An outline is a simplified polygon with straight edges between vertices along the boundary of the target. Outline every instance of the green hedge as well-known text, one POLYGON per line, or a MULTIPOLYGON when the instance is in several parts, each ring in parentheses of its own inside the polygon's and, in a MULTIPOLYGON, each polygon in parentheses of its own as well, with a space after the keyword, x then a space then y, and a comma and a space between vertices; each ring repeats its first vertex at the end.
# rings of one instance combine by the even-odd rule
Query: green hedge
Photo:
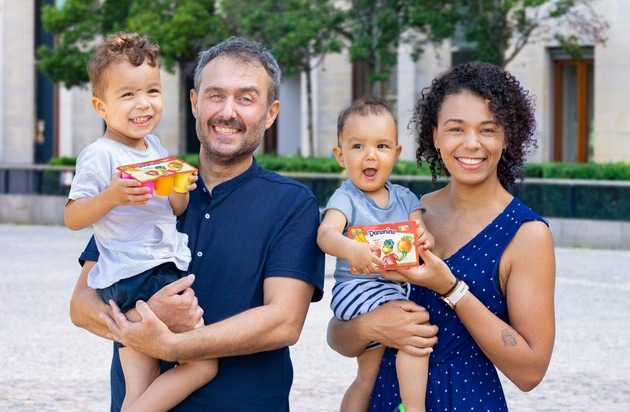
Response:
MULTIPOLYGON (((630 184, 602 184, 601 180, 621 180, 630 181, 630 163, 591 164, 529 163, 526 170, 526 178, 539 178, 534 181, 526 179, 523 185, 513 193, 542 216, 549 217, 630 221, 630 184), (545 182, 545 179, 567 179, 567 183, 552 181, 545 182), (593 185, 586 182, 572 183, 575 179, 584 180, 593 180, 593 185)), ((267 169, 286 173, 291 177, 303 183, 312 190, 322 208, 326 204, 329 198, 345 177, 341 169, 333 158, 316 158, 288 157, 269 155, 256 155, 259 164, 267 169), (291 173, 319 173, 319 176, 292 176, 291 173)), ((438 189, 446 184, 447 180, 431 181, 428 166, 420 170, 414 161, 398 161, 391 181, 407 187, 416 194, 422 194, 438 189), (419 179, 413 176, 426 176, 419 179)), ((44 179, 45 186, 58 187, 59 172, 46 172, 44 179)), ((66 157, 50 160, 52 165, 74 165, 75 158, 66 157)), ((198 154, 185 154, 177 156, 198 167, 198 154)))
POLYGON ((630 163, 618 162, 620 163, 603 163, 599 164, 595 163, 528 163, 526 169, 526 177, 543 178, 575 179, 596 180, 611 180, 630 181, 630 163))
MULTIPOLYGON (((599 180, 619 180, 630 181, 630 163, 626 162, 597 164, 593 163, 578 164, 574 163, 535 163, 531 162, 526 164, 526 177, 541 178, 576 179, 599 180)), ((261 166, 274 171, 316 173, 338 173, 343 170, 332 157, 312 158, 293 156, 281 156, 264 154, 255 156, 261 166)), ((431 176, 428 164, 419 169, 414 161, 401 160, 394 166, 393 175, 414 175, 431 176)), ((75 165, 76 157, 51 158, 49 165, 75 165)), ((198 154, 181 154, 177 156, 198 167, 198 154)))

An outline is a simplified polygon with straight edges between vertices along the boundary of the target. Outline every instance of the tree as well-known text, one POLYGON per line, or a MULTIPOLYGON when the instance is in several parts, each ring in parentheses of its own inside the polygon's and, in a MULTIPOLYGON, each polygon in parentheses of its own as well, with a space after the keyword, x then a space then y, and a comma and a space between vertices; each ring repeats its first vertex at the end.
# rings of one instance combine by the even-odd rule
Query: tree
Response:
POLYGON ((314 152, 313 107, 313 99, 311 71, 321 63, 327 54, 341 52, 343 44, 339 38, 336 29, 344 20, 344 13, 333 6, 329 0, 265 0, 254 3, 236 1, 224 2, 223 10, 234 26, 233 32, 240 31, 249 38, 257 40, 270 46, 270 50, 286 75, 305 73, 306 86, 308 146, 305 152, 312 156, 314 152))
POLYGON ((42 6, 42 22, 46 30, 57 35, 57 43, 53 49, 43 46, 38 49, 38 68, 45 73, 55 82, 62 82, 66 88, 83 85, 88 82, 86 64, 98 40, 109 34, 119 31, 137 32, 148 37, 159 44, 162 61, 167 70, 172 71, 175 65, 184 66, 194 60, 198 51, 225 37, 227 29, 222 19, 214 16, 214 0, 66 0, 62 8, 46 5, 42 6))
MULTIPOLYGON (((198 52, 225 38, 227 34, 227 27, 223 19, 215 14, 215 0, 66 0, 62 8, 47 6, 42 7, 42 21, 46 30, 57 35, 57 44, 51 49, 44 46, 38 49, 39 60, 38 68, 54 82, 60 82, 67 88, 84 85, 88 82, 86 66, 89 58, 98 42, 107 35, 118 31, 137 32, 159 44, 162 64, 169 72, 173 72, 175 67, 179 68, 179 88, 183 93, 189 86, 188 79, 198 52)), ((186 127, 188 123, 181 123, 180 135, 184 137, 180 149, 193 148, 199 145, 198 141, 186 127)), ((187 97, 185 97, 180 100, 179 114, 190 113, 187 97)))
POLYGON ((503 67, 511 62, 527 44, 538 42, 548 43, 554 38, 565 51, 575 58, 581 57, 582 49, 581 44, 599 44, 605 42, 608 25, 593 7, 596 0, 459 0, 457 7, 460 11, 459 26, 468 41, 474 44, 473 59, 489 62, 503 67))
POLYGON ((359 95, 386 95, 388 91, 387 82, 396 63, 399 43, 411 45, 413 59, 419 59, 427 44, 437 44, 459 33, 472 46, 473 59, 505 66, 515 58, 527 44, 542 42, 548 43, 555 39, 562 48, 573 57, 579 58, 583 50, 580 44, 600 44, 606 41, 605 33, 608 25, 594 8, 595 0, 352 0, 347 21, 340 31, 347 41, 351 61, 360 67, 359 95))
POLYGON ((428 0, 353 0, 348 11, 348 21, 340 31, 348 42, 350 60, 358 66, 359 77, 357 95, 379 95, 386 96, 388 92, 388 81, 392 70, 397 64, 398 46, 402 43, 411 44, 414 50, 413 57, 417 59, 422 53, 425 45, 429 43, 438 43, 453 35, 458 14, 454 11, 451 2, 428 0))

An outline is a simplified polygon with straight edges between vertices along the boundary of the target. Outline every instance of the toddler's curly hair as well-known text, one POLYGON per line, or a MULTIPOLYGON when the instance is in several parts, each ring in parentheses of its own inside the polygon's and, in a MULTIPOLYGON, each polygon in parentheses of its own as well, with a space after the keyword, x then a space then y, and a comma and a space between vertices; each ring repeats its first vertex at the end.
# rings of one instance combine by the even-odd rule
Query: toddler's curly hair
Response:
POLYGON ((87 69, 93 96, 98 97, 102 97, 107 86, 104 79, 104 74, 110 65, 123 59, 127 60, 136 67, 142 65, 145 61, 152 67, 159 67, 160 63, 159 58, 159 46, 150 42, 149 40, 136 33, 129 33, 119 32, 110 35, 98 46, 88 62, 87 69))

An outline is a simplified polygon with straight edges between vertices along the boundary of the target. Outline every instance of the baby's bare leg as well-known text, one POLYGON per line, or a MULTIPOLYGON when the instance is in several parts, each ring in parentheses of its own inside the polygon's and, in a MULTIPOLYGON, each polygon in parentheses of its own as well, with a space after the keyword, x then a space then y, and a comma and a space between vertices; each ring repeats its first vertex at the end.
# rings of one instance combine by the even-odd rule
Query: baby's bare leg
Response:
POLYGON ((425 412, 426 390, 428 378, 428 365, 429 355, 419 357, 410 355, 402 351, 398 351, 396 359, 396 368, 399 384, 402 402, 406 412, 425 412))
POLYGON ((369 407, 369 400, 379 371, 380 365, 384 351, 384 347, 380 346, 366 351, 357 357, 358 365, 357 376, 346 392, 343 398, 340 409, 341 412, 366 412, 369 407))

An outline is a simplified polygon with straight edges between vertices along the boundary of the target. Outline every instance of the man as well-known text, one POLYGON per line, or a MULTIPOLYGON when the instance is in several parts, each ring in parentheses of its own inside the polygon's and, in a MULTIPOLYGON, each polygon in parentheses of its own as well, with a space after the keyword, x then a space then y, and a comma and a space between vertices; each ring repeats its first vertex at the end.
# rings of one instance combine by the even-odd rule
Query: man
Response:
MULTIPOLYGON (((138 302, 137 308, 144 320, 131 324, 114 305, 112 309, 98 301, 96 293, 86 285, 86 276, 98 256, 97 248, 88 246, 80 258, 86 261, 71 301, 71 317, 75 324, 101 336, 111 337, 125 345, 151 356, 169 361, 183 361, 219 358, 219 371, 215 379, 191 395, 174 409, 178 411, 219 410, 268 412, 289 411, 288 397, 293 375, 288 346, 296 342, 301 332, 310 302, 321 299, 323 286, 324 256, 315 243, 319 219, 318 204, 312 193, 301 184, 260 168, 252 155, 262 140, 264 131, 272 125, 281 105, 277 99, 281 73, 276 61, 261 45, 239 38, 231 38, 201 53, 194 75, 194 89, 189 92, 200 144, 198 189, 190 193, 189 207, 179 220, 179 229, 189 236, 188 245, 193 254, 189 271, 194 274, 165 287, 146 302, 138 302)), ((115 350, 112 365, 112 410, 117 410, 124 396, 124 382, 115 350)))

